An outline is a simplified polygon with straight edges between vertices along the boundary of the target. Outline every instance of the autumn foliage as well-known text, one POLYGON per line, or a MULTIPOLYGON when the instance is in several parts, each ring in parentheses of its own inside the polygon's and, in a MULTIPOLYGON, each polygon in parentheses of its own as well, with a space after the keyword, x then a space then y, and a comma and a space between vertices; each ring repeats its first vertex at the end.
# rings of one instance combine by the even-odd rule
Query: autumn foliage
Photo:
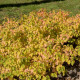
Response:
POLYGON ((54 11, 48 12, 44 9, 40 9, 38 12, 34 11, 30 13, 28 14, 30 15, 23 15, 20 19, 16 21, 14 18, 14 20, 7 18, 0 26, 0 77, 1 79, 6 78, 10 78, 11 80, 14 76, 18 76, 20 79, 33 80, 50 80, 51 77, 57 77, 58 74, 62 73, 64 77, 66 70, 64 65, 63 67, 63 63, 66 62, 70 65, 74 65, 75 61, 75 60, 79 60, 80 52, 80 16, 79 14, 73 17, 70 17, 68 12, 60 10, 57 12, 54 11))

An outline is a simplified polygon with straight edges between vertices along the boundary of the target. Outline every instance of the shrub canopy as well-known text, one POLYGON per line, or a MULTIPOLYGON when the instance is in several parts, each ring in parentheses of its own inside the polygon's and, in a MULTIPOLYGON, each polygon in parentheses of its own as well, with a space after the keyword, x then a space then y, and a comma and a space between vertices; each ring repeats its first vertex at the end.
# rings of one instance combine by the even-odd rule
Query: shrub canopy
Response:
POLYGON ((30 13, 29 15, 23 15, 18 21, 7 18, 7 21, 4 21, 3 24, 0 25, 0 78, 4 78, 8 77, 9 78, 14 76, 18 76, 20 78, 28 80, 41 80, 50 80, 51 77, 57 77, 58 74, 63 73, 64 76, 65 74, 65 66, 63 66, 63 63, 66 62, 69 64, 73 65, 75 62, 75 60, 80 60, 76 57, 79 56, 80 56, 80 15, 77 15, 73 17, 69 17, 69 13, 65 11, 59 10, 59 12, 55 12, 54 10, 50 12, 46 12, 46 10, 45 9, 41 9, 37 12, 35 11, 30 13))

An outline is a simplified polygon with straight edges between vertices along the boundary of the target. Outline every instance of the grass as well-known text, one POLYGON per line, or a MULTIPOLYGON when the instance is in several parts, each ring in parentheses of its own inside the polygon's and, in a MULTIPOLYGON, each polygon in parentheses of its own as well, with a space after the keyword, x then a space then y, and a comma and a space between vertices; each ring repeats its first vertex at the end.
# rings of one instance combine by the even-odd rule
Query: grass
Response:
POLYGON ((60 9, 65 10, 71 12, 71 17, 73 14, 73 16, 80 13, 80 0, 64 0, 62 1, 54 0, 50 2, 41 2, 39 3, 35 2, 33 3, 29 2, 31 3, 27 2, 27 0, 0 0, 0 24, 2 20, 3 22, 4 17, 8 16, 6 17, 10 17, 14 18, 12 17, 19 18, 21 14, 27 14, 32 11, 35 10, 40 10, 38 9, 43 8, 47 9, 47 11, 53 10, 53 9, 57 11, 58 10, 60 9))

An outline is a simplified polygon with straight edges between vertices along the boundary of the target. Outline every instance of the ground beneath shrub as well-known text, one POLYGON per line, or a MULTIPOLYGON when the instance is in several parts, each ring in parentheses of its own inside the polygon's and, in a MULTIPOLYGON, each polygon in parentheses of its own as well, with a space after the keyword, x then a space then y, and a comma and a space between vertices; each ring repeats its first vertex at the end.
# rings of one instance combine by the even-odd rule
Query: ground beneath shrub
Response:
POLYGON ((50 80, 80 80, 80 62, 79 61, 75 61, 75 64, 73 66, 69 65, 67 65, 67 63, 62 64, 66 67, 67 71, 67 73, 64 77, 62 76, 60 75, 62 74, 58 75, 58 78, 53 78, 50 80))

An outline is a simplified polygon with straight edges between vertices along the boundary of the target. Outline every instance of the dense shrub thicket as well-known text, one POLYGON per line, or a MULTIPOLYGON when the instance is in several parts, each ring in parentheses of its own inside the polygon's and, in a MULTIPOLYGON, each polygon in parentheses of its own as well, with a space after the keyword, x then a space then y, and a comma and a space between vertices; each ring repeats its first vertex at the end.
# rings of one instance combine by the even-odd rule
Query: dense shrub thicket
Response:
POLYGON ((23 15, 19 21, 18 19, 18 21, 7 18, 0 26, 0 77, 1 79, 6 78, 12 79, 12 77, 17 76, 21 79, 24 80, 50 80, 51 77, 57 77, 58 74, 62 73, 64 77, 66 70, 64 65, 63 67, 63 63, 66 62, 70 65, 71 64, 72 66, 75 62, 75 60, 79 60, 80 52, 80 15, 77 15, 73 17, 69 17, 69 13, 65 11, 59 10, 59 12, 55 12, 54 10, 50 12, 46 12, 46 10, 44 9, 42 9, 37 12, 36 11, 32 12, 31 11, 29 15, 23 15))

